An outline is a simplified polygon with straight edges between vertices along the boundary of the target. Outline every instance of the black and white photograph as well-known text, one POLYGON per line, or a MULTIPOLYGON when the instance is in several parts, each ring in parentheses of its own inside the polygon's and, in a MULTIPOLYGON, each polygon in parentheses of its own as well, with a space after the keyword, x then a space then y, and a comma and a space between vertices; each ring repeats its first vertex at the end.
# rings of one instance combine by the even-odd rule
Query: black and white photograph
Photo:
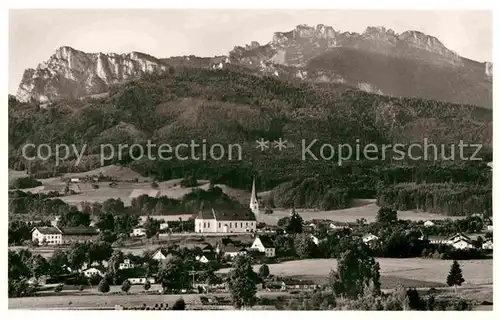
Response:
POLYGON ((8 310, 138 310, 419 311, 493 311, 493 10, 288 9, 118 8, 104 9, 8 8, 8 90, 7 123, 8 191, 4 207, 8 217, 8 310))

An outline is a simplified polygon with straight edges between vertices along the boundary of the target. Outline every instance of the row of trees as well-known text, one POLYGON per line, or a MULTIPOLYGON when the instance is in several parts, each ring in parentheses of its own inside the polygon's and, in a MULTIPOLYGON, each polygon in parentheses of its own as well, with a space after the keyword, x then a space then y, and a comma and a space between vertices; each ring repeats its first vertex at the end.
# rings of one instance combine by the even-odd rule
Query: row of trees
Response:
POLYGON ((476 213, 484 213, 491 216, 492 212, 492 191, 491 186, 463 184, 463 183, 440 183, 436 184, 400 184, 386 187, 380 190, 377 195, 377 204, 380 206, 391 206, 397 210, 420 210, 433 213, 438 213, 448 215, 470 215, 476 213))

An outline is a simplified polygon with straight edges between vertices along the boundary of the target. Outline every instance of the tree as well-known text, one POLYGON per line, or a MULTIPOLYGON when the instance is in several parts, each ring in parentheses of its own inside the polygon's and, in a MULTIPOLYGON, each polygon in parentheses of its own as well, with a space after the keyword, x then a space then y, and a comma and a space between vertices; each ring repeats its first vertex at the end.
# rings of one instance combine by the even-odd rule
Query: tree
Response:
POLYGON ((268 268, 267 264, 263 264, 259 269, 258 274, 261 278, 267 278, 269 276, 270 272, 269 267, 268 268))
POLYGON ((454 286, 456 292, 457 286, 461 286, 461 284, 465 281, 463 277, 461 268, 459 264, 455 259, 452 264, 446 281, 449 286, 454 286))
POLYGON ((178 256, 175 256, 161 262, 159 266, 158 275, 157 275, 164 289, 168 289, 172 291, 177 291, 185 288, 189 286, 189 279, 188 268, 184 265, 184 261, 178 256))
POLYGON ((299 258, 304 259, 313 257, 316 247, 315 243, 313 241, 309 235, 303 234, 297 234, 294 238, 294 246, 296 253, 299 257, 299 258))
POLYGON ((143 287, 145 291, 146 290, 147 291, 151 288, 151 284, 149 280, 145 280, 147 281, 145 282, 143 287))
POLYGON ((172 307, 172 310, 185 310, 186 304, 185 306, 185 302, 182 298, 178 298, 180 299, 177 299, 172 307))
POLYGON ((294 249, 292 241, 293 239, 290 237, 285 236, 287 235, 279 235, 277 236, 276 236, 273 242, 273 244, 275 247, 277 255, 282 256, 292 256, 294 253, 294 249))
POLYGON ((293 234, 302 233, 303 229, 303 220, 301 216, 294 210, 296 209, 292 209, 291 215, 287 225, 286 225, 285 229, 288 234, 293 234))
POLYGON ((126 280, 124 280, 122 284, 121 289, 123 292, 128 293, 129 289, 130 291, 131 285, 128 279, 126 280))
POLYGON ((69 251, 68 256, 67 254, 68 263, 72 270, 77 270, 81 268, 85 262, 87 257, 88 245, 80 243, 76 243, 72 245, 71 246, 68 251, 69 251))
POLYGON ((157 220, 147 217, 147 218, 143 225, 146 230, 146 234, 147 238, 150 238, 158 233, 160 226, 160 222, 157 220))
POLYGON ((258 277, 253 270, 252 265, 252 258, 248 255, 238 255, 233 264, 233 267, 229 273, 229 279, 228 283, 233 305, 234 307, 239 308, 251 307, 257 302, 256 295, 257 290, 256 285, 258 282, 258 277))
POLYGON ((337 272, 332 271, 330 275, 330 284, 336 295, 349 298, 356 298, 363 294, 365 287, 371 288, 372 292, 376 295, 380 294, 380 266, 369 253, 369 249, 359 240, 351 240, 349 247, 341 256, 338 262, 337 272))
POLYGON ((99 283, 98 288, 99 292, 104 293, 106 293, 110 291, 110 287, 108 281, 106 279, 102 279, 99 283))
POLYGON ((115 222, 114 217, 112 213, 109 213, 101 212, 98 217, 98 221, 95 226, 99 228, 101 232, 104 231, 114 231, 115 229, 115 222))
POLYGON ((289 224, 290 218, 290 217, 283 217, 278 220, 277 225, 282 228, 287 228, 285 227, 289 224))
POLYGON ((48 274, 49 266, 47 262, 44 257, 39 254, 38 254, 31 256, 30 263, 30 268, 32 275, 34 278, 38 278, 42 275, 48 274))
POLYGON ((393 222, 397 221, 397 211, 394 210, 388 207, 381 207, 378 211, 376 219, 378 223, 389 224, 393 222))
POLYGON ((83 226, 88 227, 91 221, 89 213, 80 212, 75 206, 71 206, 68 210, 63 211, 57 223, 57 227, 74 227, 83 226))
POLYGON ((66 252, 65 252, 60 249, 56 249, 52 255, 49 259, 48 264, 49 262, 49 272, 52 277, 55 277, 63 274, 67 272, 65 268, 68 264, 68 258, 66 252))

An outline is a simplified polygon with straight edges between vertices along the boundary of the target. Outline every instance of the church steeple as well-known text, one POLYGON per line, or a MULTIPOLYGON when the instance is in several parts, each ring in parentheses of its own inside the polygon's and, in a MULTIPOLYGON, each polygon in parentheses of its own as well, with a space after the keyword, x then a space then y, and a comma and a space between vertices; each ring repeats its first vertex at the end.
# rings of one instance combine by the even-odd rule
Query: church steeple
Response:
POLYGON ((259 205, 256 193, 255 181, 255 177, 253 180, 251 197, 250 202, 250 208, 256 217, 256 219, 258 219, 259 211, 259 205))

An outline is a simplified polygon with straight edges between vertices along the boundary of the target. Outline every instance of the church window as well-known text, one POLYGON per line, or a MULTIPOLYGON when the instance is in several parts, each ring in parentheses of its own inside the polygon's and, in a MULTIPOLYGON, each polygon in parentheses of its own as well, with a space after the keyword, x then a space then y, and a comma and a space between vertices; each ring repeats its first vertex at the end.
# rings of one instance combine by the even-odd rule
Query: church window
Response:
POLYGON ((230 222, 229 227, 232 228, 232 223, 231 224, 230 222))
POLYGON ((219 221, 219 228, 221 228, 221 223, 219 221))
POLYGON ((210 228, 210 222, 208 222, 207 225, 208 228, 210 228))
POLYGON ((206 223, 204 221, 203 226, 203 228, 206 228, 206 223))

